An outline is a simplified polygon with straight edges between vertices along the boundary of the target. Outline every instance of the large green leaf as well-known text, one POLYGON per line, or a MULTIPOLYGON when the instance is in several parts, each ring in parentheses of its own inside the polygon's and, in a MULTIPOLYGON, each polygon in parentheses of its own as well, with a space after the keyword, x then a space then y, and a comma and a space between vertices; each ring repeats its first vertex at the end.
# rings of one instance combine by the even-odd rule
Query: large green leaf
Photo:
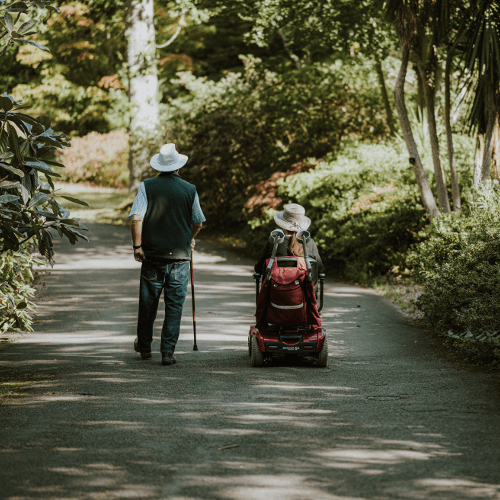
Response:
POLYGON ((49 200, 50 198, 46 194, 39 192, 37 192, 30 201, 28 207, 31 208, 31 207, 39 205, 49 200))
POLYGON ((29 44, 38 48, 41 50, 49 52, 51 51, 46 47, 36 43, 30 40, 24 40, 16 38, 15 40, 18 42, 25 44, 29 44))
POLYGON ((1 168, 9 172, 10 172, 19 177, 24 177, 25 174, 24 173, 22 170, 15 168, 7 164, 0 161, 0 168, 1 168))
POLYGON ((57 166, 60 167, 65 168, 65 165, 59 162, 52 160, 44 159, 43 161, 49 165, 57 166))
POLYGON ((0 204, 7 203, 17 200, 19 197, 16 195, 1 195, 0 198, 0 204))
POLYGON ((76 204, 77 204, 88 207, 90 206, 84 201, 70 196, 64 195, 59 195, 63 198, 76 204))
POLYGON ((36 121, 41 124, 47 129, 49 129, 51 124, 51 120, 48 116, 44 115, 41 115, 36 118, 36 121))
POLYGON ((5 189, 12 189, 20 186, 21 185, 20 182, 7 181, 3 181, 1 182, 0 183, 0 188, 5 189))
POLYGON ((21 183, 21 193, 24 205, 25 204, 26 205, 31 195, 32 184, 31 183, 31 178, 29 175, 25 175, 22 180, 21 183))
POLYGON ((21 36, 26 36, 32 28, 36 25, 36 20, 35 22, 32 18, 19 27, 17 31, 21 36))
POLYGON ((14 25, 14 20, 10 13, 8 12, 6 12, 4 18, 4 22, 5 26, 9 32, 9 33, 13 31, 14 25))
POLYGON ((6 112, 10 111, 13 107, 14 106, 14 102, 12 98, 8 96, 3 95, 5 96, 0 96, 0 107, 6 112))
POLYGON ((88 243, 89 239, 86 235, 84 235, 78 231, 70 227, 65 228, 73 234, 87 241, 88 243))
POLYGON ((19 12, 26 12, 28 9, 28 5, 24 2, 20 1, 9 5, 7 10, 10 12, 14 12, 18 13, 19 12))
POLYGON ((7 123, 7 128, 9 144, 17 159, 19 163, 23 164, 23 160, 19 146, 19 141, 17 132, 13 126, 9 123, 7 123))
POLYGON ((36 170, 40 171, 48 175, 56 177, 61 177, 61 175, 53 171, 46 163, 39 161, 26 161, 24 164, 31 167, 36 170))
POLYGON ((33 126, 38 124, 37 120, 29 115, 24 113, 18 112, 16 110, 16 115, 24 122, 29 124, 33 126))

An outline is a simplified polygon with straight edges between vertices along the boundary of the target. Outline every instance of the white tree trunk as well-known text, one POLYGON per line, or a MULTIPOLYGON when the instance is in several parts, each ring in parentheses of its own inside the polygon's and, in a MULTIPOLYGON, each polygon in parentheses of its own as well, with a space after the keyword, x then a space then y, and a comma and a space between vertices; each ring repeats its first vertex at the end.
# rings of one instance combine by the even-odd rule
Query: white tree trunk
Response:
POLYGON ((487 118, 487 124, 484 139, 484 144, 483 159, 481 169, 481 180, 485 181, 489 179, 492 160, 494 141, 493 135, 495 130, 495 126, 498 114, 497 113, 495 98, 495 91, 493 85, 487 76, 483 78, 487 78, 485 88, 485 97, 484 101, 485 110, 485 114, 487 118))
POLYGON ((473 185, 476 186, 479 184, 481 177, 481 173, 483 161, 484 145, 484 135, 479 135, 477 139, 477 144, 475 158, 473 177, 473 185))
POLYGON ((401 46, 401 51, 402 61, 395 88, 395 103, 401 128, 409 154, 412 159, 412 164, 421 196, 423 204, 427 212, 433 217, 437 216, 439 212, 424 169, 419 155, 406 108, 404 96, 404 88, 408 65, 410 49, 408 45, 400 33, 398 27, 396 27, 401 46))
POLYGON ((157 96, 158 86, 154 21, 154 0, 126 0, 126 26, 125 33, 127 40, 127 63, 129 82, 130 119, 129 130, 130 142, 129 165, 129 188, 130 192, 137 192, 141 179, 141 173, 149 167, 149 161, 154 151, 153 144, 159 150, 162 144, 154 144, 159 134, 159 105, 157 96))
POLYGON ((439 142, 437 133, 437 129, 435 113, 435 105, 434 88, 428 83, 430 78, 429 75, 425 75, 426 81, 424 81, 424 90, 426 102, 427 119, 429 130, 430 139, 433 161, 438 198, 440 210, 444 213, 450 213, 450 206, 445 177, 441 162, 439 142))
POLYGON ((454 212, 461 212, 461 204, 460 193, 454 148, 451 121, 451 88, 450 78, 452 63, 453 52, 451 50, 447 58, 445 69, 445 120, 447 143, 448 155, 452 193, 454 212))

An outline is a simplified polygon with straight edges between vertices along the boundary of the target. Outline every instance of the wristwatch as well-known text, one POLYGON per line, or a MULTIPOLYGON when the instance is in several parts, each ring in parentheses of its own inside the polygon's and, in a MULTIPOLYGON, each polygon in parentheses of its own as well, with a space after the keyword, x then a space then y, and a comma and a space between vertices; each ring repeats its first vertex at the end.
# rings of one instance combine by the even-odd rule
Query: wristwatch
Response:
POLYGON ((139 245, 137 246, 133 246, 134 251, 136 249, 138 249, 142 247, 142 246, 143 245, 139 245))

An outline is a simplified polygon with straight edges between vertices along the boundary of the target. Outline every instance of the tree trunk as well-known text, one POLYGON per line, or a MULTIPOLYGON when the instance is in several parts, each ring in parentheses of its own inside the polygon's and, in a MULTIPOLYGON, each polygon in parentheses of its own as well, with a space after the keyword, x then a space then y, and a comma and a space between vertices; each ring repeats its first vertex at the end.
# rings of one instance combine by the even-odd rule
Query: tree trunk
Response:
POLYGON ((401 36, 399 28, 396 25, 396 31, 400 40, 402 61, 395 87, 395 99, 396 107, 401 128, 410 157, 423 203, 426 210, 432 217, 438 216, 439 212, 435 200, 429 185, 428 180, 419 155, 411 127, 405 102, 404 90, 405 82, 408 66, 410 50, 408 45, 401 36))
POLYGON ((473 185, 476 186, 478 185, 481 178, 481 173, 483 160, 484 146, 484 135, 478 135, 477 140, 475 159, 474 169, 473 176, 473 185))
POLYGON ((142 173, 148 168, 153 148, 158 149, 161 145, 155 143, 155 139, 158 135, 159 123, 159 104, 157 98, 158 85, 154 23, 154 0, 126 0, 126 25, 125 34, 127 38, 127 64, 129 83, 129 101, 130 105, 129 142, 130 146, 129 161, 129 188, 130 192, 136 192, 140 184, 142 173))
MULTIPOLYGON (((417 90, 416 99, 418 110, 420 111, 424 110, 425 106, 425 97, 423 80, 418 66, 414 62, 413 67, 417 80, 417 90)), ((423 116, 423 111, 422 114, 423 116)))
POLYGON ((495 126, 494 139, 494 154, 493 152, 494 160, 494 181, 498 184, 499 179, 498 172, 499 165, 500 161, 500 131, 498 115, 495 126))
POLYGON ((281 28, 278 28, 277 31, 281 39, 285 50, 289 56, 294 62, 296 66, 297 70, 301 68, 301 62, 299 57, 294 53, 292 51, 289 46, 286 38, 281 28))
POLYGON ((433 65, 430 60, 424 64, 420 64, 421 74, 424 84, 424 91, 426 107, 428 127, 430 139, 435 177, 439 207, 442 213, 450 213, 450 207, 445 177, 441 162, 438 136, 435 113, 435 90, 432 81, 431 69, 433 65))
POLYGON ((444 79, 445 87, 445 111, 444 109, 446 131, 447 145, 452 193, 454 212, 461 212, 461 204, 460 193, 454 148, 451 121, 451 103, 450 76, 452 64, 453 53, 451 51, 448 55, 446 62, 444 79))
POLYGON ((486 79, 484 103, 486 113, 485 114, 487 118, 487 124, 484 139, 484 147, 481 170, 481 180, 485 181, 489 179, 493 152, 493 142, 494 144, 493 136, 497 119, 497 111, 496 106, 495 91, 492 83, 488 77, 484 76, 486 79))
POLYGON ((380 58, 377 53, 375 56, 375 67, 377 74, 382 98, 386 112, 387 122, 391 135, 395 137, 396 133, 394 119, 391 106, 389 99, 382 66, 380 58))

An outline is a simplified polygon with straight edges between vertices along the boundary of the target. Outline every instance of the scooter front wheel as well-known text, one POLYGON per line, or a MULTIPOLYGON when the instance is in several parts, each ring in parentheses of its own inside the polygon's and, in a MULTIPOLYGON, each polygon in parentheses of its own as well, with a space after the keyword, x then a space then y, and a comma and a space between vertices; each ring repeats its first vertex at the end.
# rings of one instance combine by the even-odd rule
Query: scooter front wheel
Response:
POLYGON ((252 367, 262 367, 263 365, 264 357, 262 352, 260 351, 256 337, 253 334, 251 342, 251 363, 252 367))

